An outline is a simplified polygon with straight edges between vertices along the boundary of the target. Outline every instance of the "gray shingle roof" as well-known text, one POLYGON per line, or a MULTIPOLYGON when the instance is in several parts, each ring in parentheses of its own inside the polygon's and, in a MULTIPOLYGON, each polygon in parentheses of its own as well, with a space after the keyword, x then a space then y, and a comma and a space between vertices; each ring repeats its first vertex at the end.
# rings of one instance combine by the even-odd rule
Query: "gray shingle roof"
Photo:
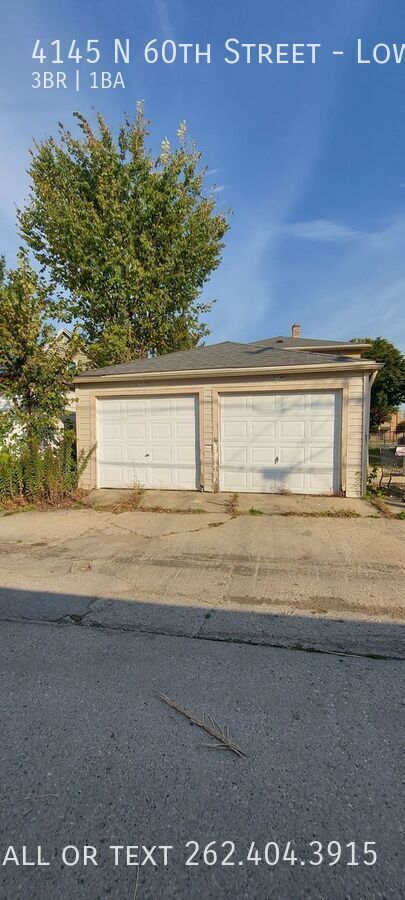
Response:
POLYGON ((151 373, 167 373, 179 371, 202 371, 212 369, 231 369, 312 365, 332 363, 353 362, 353 358, 308 351, 304 354, 299 350, 281 349, 270 346, 265 346, 267 342, 259 342, 255 344, 245 344, 233 342, 225 342, 204 346, 189 350, 167 354, 153 358, 145 358, 117 365, 87 371, 81 374, 79 378, 99 376, 151 373))
MULTIPOLYGON (((280 335, 261 340, 250 343, 249 346, 274 346, 276 347, 280 345, 285 348, 295 348, 297 349, 309 347, 336 347, 345 346, 353 348, 352 342, 335 340, 336 341, 318 339, 302 338, 294 338, 280 335)), ((369 345, 366 342, 356 345, 361 348, 369 345)), ((354 344, 354 349, 357 347, 354 344)))

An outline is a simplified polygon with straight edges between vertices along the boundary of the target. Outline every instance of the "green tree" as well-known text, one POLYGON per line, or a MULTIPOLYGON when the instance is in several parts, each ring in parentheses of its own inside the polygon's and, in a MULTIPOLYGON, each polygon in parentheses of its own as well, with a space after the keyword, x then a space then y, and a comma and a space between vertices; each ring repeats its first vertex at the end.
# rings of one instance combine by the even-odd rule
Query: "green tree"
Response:
POLYGON ((205 169, 200 168, 201 154, 187 144, 185 123, 178 129, 178 146, 172 150, 167 139, 162 142, 160 153, 155 157, 146 146, 149 125, 139 104, 135 121, 125 120, 119 132, 117 142, 101 116, 97 116, 98 130, 94 131, 83 115, 75 114, 81 133, 76 138, 60 124, 58 140, 50 138, 34 146, 30 168, 31 190, 27 206, 18 213, 21 232, 39 262, 48 272, 53 288, 60 287, 59 298, 67 321, 74 318, 79 323, 87 345, 86 352, 94 364, 101 365, 193 347, 209 332, 201 318, 212 306, 199 300, 203 286, 220 261, 224 235, 228 227, 227 215, 216 212, 215 195, 204 190, 205 169))
POLYGON ((6 409, 0 416, 0 434, 3 440, 8 436, 19 437, 30 444, 44 445, 52 440, 57 432, 66 402, 66 396, 74 368, 72 360, 77 352, 80 339, 74 335, 67 348, 61 353, 60 347, 54 341, 55 331, 48 321, 50 307, 46 288, 29 264, 26 251, 20 251, 18 268, 6 271, 4 257, 0 264, 0 395, 6 402, 6 409))
POLYGON ((365 358, 384 363, 384 367, 378 374, 373 384, 371 396, 370 423, 372 428, 376 428, 389 418, 392 412, 398 408, 405 400, 405 357, 393 343, 382 337, 374 338, 355 338, 352 342, 369 342, 370 346, 363 354, 365 358))

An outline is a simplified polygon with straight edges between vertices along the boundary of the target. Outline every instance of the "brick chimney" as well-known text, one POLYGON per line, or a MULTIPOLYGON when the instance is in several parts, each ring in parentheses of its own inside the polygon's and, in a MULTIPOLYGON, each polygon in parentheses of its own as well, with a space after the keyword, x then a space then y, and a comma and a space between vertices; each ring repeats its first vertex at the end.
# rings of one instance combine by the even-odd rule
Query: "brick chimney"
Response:
POLYGON ((291 331, 291 335, 293 339, 297 339, 301 337, 301 325, 299 324, 293 324, 292 327, 291 331))

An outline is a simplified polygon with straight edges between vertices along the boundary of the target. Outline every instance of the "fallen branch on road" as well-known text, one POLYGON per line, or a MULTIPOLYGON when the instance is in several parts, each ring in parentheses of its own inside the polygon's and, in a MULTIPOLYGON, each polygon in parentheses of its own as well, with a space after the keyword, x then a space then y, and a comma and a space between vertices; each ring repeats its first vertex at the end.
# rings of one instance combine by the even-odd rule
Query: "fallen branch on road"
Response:
POLYGON ((168 696, 157 691, 157 696, 165 703, 179 712, 199 727, 206 731, 208 734, 216 739, 217 743, 212 745, 203 745, 210 749, 217 750, 227 750, 234 753, 238 756, 241 757, 246 755, 231 737, 227 726, 222 726, 218 724, 214 718, 209 715, 204 713, 200 716, 190 712, 168 696))

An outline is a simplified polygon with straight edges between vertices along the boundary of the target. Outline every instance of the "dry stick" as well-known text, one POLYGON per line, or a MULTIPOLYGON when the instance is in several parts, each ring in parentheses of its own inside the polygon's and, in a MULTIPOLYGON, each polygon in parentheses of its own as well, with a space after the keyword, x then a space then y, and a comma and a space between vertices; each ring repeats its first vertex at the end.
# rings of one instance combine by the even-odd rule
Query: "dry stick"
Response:
POLYGON ((192 713, 164 694, 157 692, 157 696, 168 705, 178 711, 192 722, 216 739, 218 743, 214 745, 203 745, 210 749, 217 750, 228 750, 241 757, 246 755, 231 737, 227 726, 223 727, 218 724, 214 718, 206 714, 199 716, 192 713))

